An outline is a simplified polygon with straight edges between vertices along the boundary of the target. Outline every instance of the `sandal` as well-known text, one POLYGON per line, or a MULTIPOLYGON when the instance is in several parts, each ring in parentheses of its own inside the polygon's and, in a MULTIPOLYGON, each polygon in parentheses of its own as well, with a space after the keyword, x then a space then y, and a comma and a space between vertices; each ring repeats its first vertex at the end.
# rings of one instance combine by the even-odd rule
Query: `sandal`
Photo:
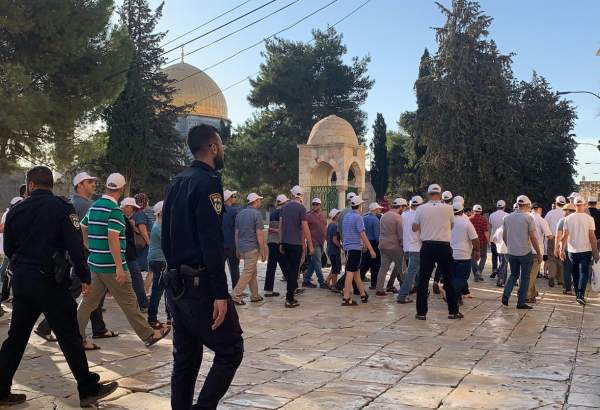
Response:
POLYGON ((165 325, 159 321, 152 321, 154 322, 149 322, 149 325, 155 330, 159 330, 165 325))
POLYGON ((365 294, 360 296, 361 301, 364 305, 365 304, 367 303, 369 298, 369 294, 365 292, 365 294))
POLYGON ((34 333, 48 342, 57 342, 57 339, 52 333, 48 334, 44 334, 40 332, 37 330, 35 330, 34 333))
POLYGON ((84 350, 87 351, 101 350, 101 347, 93 343, 91 343, 91 346, 87 344, 84 341, 83 347, 84 345, 84 350))
POLYGON ((266 293, 265 292, 264 297, 276 297, 280 296, 279 292, 272 292, 270 293, 266 293))
POLYGON ((356 306, 359 304, 351 298, 345 299, 347 298, 343 298, 342 306, 356 306))
POLYGON ((251 298, 251 302, 256 303, 256 302, 260 302, 264 301, 264 298, 261 296, 256 297, 258 298, 251 298))
POLYGON ((95 339, 101 339, 118 337, 119 335, 119 333, 111 330, 107 330, 105 333, 98 335, 93 335, 92 338, 95 339))
POLYGON ((237 300, 233 299, 233 302, 237 305, 241 306, 245 306, 246 304, 247 303, 243 300, 237 300))
POLYGON ((167 326, 160 329, 160 336, 155 338, 154 335, 148 340, 145 343, 145 347, 149 347, 155 344, 166 336, 170 333, 171 327, 167 326))

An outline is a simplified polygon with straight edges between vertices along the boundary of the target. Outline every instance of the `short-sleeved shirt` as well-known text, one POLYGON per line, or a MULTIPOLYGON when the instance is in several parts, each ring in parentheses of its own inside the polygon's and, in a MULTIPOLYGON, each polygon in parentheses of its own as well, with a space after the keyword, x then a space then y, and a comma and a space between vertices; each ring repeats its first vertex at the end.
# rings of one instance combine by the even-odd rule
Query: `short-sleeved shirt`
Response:
POLYGON ((154 213, 153 209, 149 207, 147 207, 141 210, 146 216, 148 221, 149 221, 150 225, 148 229, 149 231, 150 232, 153 226, 156 221, 156 216, 154 213))
POLYGON ((81 222, 81 225, 87 227, 88 235, 88 242, 90 254, 88 258, 88 264, 91 272, 102 274, 116 274, 116 265, 109 248, 108 241, 108 231, 119 233, 121 256, 124 271, 128 271, 125 252, 126 248, 125 235, 126 223, 124 215, 115 200, 107 196, 103 196, 92 204, 86 215, 81 222))
POLYGON ((365 231, 364 221, 362 216, 356 212, 349 212, 344 218, 343 223, 344 237, 343 246, 345 251, 356 250, 362 250, 362 241, 360 236, 361 232, 365 231))
POLYGON ((508 254, 515 256, 523 256, 531 253, 532 244, 530 240, 530 233, 535 232, 535 223, 533 217, 528 213, 516 211, 504 217, 503 228, 507 238, 506 243, 508 254))
POLYGON ((342 241, 343 241, 343 220, 346 215, 352 211, 353 210, 349 207, 343 209, 340 213, 338 217, 338 232, 342 241))
MULTIPOLYGON (((276 209, 269 214, 269 229, 279 230, 280 209, 276 209)), ((267 241, 267 243, 272 243, 279 244, 279 232, 270 232, 269 230, 267 241)))
POLYGON ((222 223, 223 227, 224 245, 224 249, 235 249, 235 220, 237 215, 240 211, 239 207, 235 206, 225 205, 224 208, 222 223))
POLYGON ((133 216, 134 221, 136 226, 142 225, 146 225, 146 228, 149 235, 150 233, 153 225, 152 221, 143 210, 140 209, 135 212, 133 216))
POLYGON ((490 242, 494 242, 495 233, 502 225, 503 220, 506 215, 508 215, 508 213, 501 209, 494 211, 489 217, 490 233, 490 242))
POLYGON ((135 261, 138 256, 138 251, 135 244, 135 238, 134 229, 132 224, 133 216, 129 218, 125 215, 126 227, 125 231, 126 249, 126 261, 135 261))
POLYGON ((333 239, 338 235, 338 223, 330 223, 327 228, 327 255, 340 255, 340 247, 336 246, 333 239))
POLYGON ((164 254, 161 247, 161 224, 157 223, 154 223, 150 235, 150 241, 148 255, 148 261, 155 261, 166 262, 164 254))
POLYGON ((564 217, 564 211, 561 209, 558 208, 551 210, 546 214, 545 219, 548 223, 551 231, 554 233, 556 233, 559 221, 564 217))
POLYGON ((380 223, 379 219, 376 215, 372 213, 367 213, 363 218, 366 233, 367 237, 370 241, 379 241, 380 231, 380 223))
POLYGON ((416 212, 415 210, 410 210, 402 214, 403 224, 403 244, 404 252, 419 252, 422 244, 420 238, 419 232, 412 232, 412 226, 416 212))
POLYGON ((482 215, 478 214, 474 214, 470 219, 471 222, 475 228, 476 232, 477 232, 481 247, 487 246, 488 241, 486 237, 486 233, 488 233, 488 223, 486 219, 482 215))
POLYGON ((239 231, 238 236, 238 250, 240 253, 249 252, 255 250, 259 250, 259 244, 257 236, 257 230, 262 230, 264 227, 261 213, 258 209, 248 206, 239 212, 236 217, 235 226, 236 231, 239 231))
POLYGON ((84 218, 92 204, 92 201, 89 199, 77 194, 74 194, 71 199, 71 201, 74 207, 80 221, 84 218))
POLYGON ((594 220, 596 228, 595 232, 595 236, 597 240, 600 240, 600 210, 596 208, 591 208, 591 207, 588 209, 590 214, 594 220))
POLYGON ((319 213, 312 211, 306 214, 306 218, 311 235, 313 246, 322 248, 324 245, 326 237, 327 221, 326 217, 320 212, 319 213))
MULTIPOLYGON (((543 252, 545 248, 544 245, 546 237, 553 235, 551 230, 550 230, 548 222, 542 217, 536 213, 531 213, 534 219, 536 230, 536 238, 541 251, 543 252)), ((532 253, 537 254, 535 250, 532 245, 532 253)))
POLYGON ((283 223, 281 235, 282 243, 292 245, 303 245, 303 235, 302 224, 306 219, 306 210, 302 204, 294 200, 292 200, 285 204, 280 211, 280 216, 283 223))
POLYGON ((418 207, 416 211, 413 223, 420 225, 420 237, 421 241, 431 241, 450 242, 451 238, 451 230, 454 219, 453 207, 440 201, 430 201, 425 204, 418 207))
POLYGON ((403 217, 398 213, 394 211, 388 211, 381 217, 380 224, 379 249, 386 249, 390 250, 394 249, 402 249, 403 231, 403 217))
POLYGON ((592 251, 592 248, 589 237, 589 231, 595 231, 596 228, 594 220, 589 214, 577 212, 570 215, 565 219, 564 226, 564 230, 568 231, 567 246, 568 253, 579 253, 592 251))
POLYGON ((472 240, 477 239, 478 238, 478 234, 474 226, 470 220, 464 216, 462 217, 456 217, 453 225, 450 244, 452 248, 454 260, 468 260, 472 258, 473 247, 472 240))

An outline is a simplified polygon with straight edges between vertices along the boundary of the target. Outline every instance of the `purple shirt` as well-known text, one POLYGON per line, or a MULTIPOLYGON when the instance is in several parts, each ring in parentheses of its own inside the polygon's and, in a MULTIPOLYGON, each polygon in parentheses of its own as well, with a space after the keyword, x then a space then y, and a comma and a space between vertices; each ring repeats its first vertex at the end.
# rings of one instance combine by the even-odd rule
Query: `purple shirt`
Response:
POLYGON ((306 210, 302 204, 293 200, 285 204, 281 209, 280 214, 282 221, 282 226, 280 226, 281 232, 282 244, 299 245, 303 245, 303 239, 302 222, 306 220, 306 210))

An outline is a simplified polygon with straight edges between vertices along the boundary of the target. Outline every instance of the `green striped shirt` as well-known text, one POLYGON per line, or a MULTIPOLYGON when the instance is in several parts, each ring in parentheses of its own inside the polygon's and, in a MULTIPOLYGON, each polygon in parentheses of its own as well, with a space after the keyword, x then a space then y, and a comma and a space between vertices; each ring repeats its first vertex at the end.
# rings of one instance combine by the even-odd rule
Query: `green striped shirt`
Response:
POLYGON ((118 232, 120 240, 121 258, 124 270, 128 272, 125 256, 126 243, 125 238, 125 234, 126 224, 124 214, 116 203, 109 197, 104 196, 92 204, 84 218, 82 219, 81 224, 87 228, 88 236, 88 243, 90 254, 88 258, 88 264, 91 272, 99 273, 112 274, 116 273, 116 265, 109 248, 108 239, 108 231, 118 232))

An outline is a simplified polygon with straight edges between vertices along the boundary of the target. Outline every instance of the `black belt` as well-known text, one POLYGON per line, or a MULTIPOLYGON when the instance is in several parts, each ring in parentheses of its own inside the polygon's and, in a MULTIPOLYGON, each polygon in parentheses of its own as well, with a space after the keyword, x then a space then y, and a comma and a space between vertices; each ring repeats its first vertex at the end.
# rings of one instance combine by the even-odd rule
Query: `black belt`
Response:
POLYGON ((422 242, 423 244, 436 245, 441 245, 450 246, 450 242, 440 241, 435 241, 427 240, 422 242))

